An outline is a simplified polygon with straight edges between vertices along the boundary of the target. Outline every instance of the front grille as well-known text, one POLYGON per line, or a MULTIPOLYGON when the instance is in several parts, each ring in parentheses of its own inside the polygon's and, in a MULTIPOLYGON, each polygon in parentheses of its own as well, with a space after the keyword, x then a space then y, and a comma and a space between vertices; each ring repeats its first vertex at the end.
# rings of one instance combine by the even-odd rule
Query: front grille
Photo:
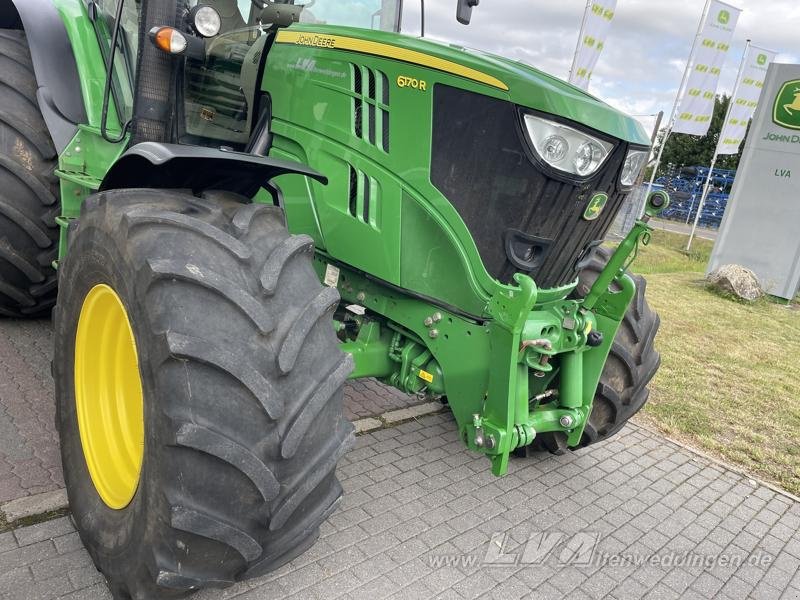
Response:
POLYGON ((511 103, 444 85, 436 85, 434 92, 431 181, 454 206, 472 235, 487 271, 502 283, 510 283, 515 272, 530 274, 541 289, 568 284, 576 278, 579 260, 603 239, 627 193, 617 190, 617 182, 628 144, 618 144, 599 174, 583 183, 569 182, 550 176, 532 160, 528 146, 521 129, 517 107, 511 103), (582 219, 589 200, 597 192, 605 192, 610 197, 600 217, 593 221, 582 219))

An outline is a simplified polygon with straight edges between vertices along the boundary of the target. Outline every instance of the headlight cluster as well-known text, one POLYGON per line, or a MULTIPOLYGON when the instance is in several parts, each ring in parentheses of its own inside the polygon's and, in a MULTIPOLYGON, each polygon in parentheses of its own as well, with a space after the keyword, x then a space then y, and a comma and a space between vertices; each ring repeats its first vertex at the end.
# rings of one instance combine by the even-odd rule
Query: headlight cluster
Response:
MULTIPOLYGON (((583 177, 591 176, 598 171, 614 148, 613 144, 599 139, 571 127, 526 113, 524 119, 528 135, 538 156, 550 166, 563 172, 583 177)), ((635 149, 628 152, 622 170, 620 181, 622 186, 633 186, 648 160, 649 150, 635 149)))
POLYGON ((637 150, 630 150, 627 155, 624 163, 621 176, 620 181, 623 186, 631 186, 635 183, 647 161, 649 155, 649 151, 637 150))
POLYGON ((537 153, 547 164, 561 171, 582 177, 587 177, 597 172, 607 158, 614 146, 610 143, 600 140, 568 126, 531 115, 525 115, 524 119, 529 137, 537 153))

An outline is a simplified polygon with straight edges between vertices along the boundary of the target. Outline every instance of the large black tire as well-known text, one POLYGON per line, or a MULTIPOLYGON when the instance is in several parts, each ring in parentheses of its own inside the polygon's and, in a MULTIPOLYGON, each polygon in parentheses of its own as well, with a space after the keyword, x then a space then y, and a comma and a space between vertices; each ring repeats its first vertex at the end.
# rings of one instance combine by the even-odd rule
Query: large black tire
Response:
MULTIPOLYGON (((626 314, 613 343, 594 398, 592 411, 578 447, 583 447, 605 440, 617 433, 647 402, 649 395, 648 385, 660 366, 660 356, 653 345, 660 323, 659 316, 650 307, 646 300, 646 281, 643 277, 634 275, 636 294, 626 314)), ((576 292, 579 297, 585 296, 611 256, 610 249, 600 247, 580 274, 576 292)), ((565 434, 547 432, 539 435, 531 446, 519 450, 518 454, 526 456, 529 450, 543 450, 562 455, 567 449, 565 434)))
POLYGON ((37 85, 25 34, 21 31, 0 29, 0 316, 21 317, 34 317, 48 314, 55 303, 57 280, 52 264, 57 257, 58 229, 55 219, 59 215, 58 186, 54 171, 56 164, 56 152, 39 108, 36 95, 37 85))
POLYGON ((314 544, 320 524, 334 511, 342 491, 335 475, 336 464, 353 440, 353 426, 343 418, 343 384, 353 367, 352 358, 339 350, 330 317, 340 297, 335 289, 321 286, 312 266, 312 238, 288 234, 280 208, 246 203, 246 198, 214 191, 199 198, 180 191, 124 190, 97 194, 85 202, 79 222, 70 231, 70 251, 61 267, 61 289, 55 313, 55 350, 54 371, 64 471, 71 511, 83 542, 117 598, 152 599, 178 597, 203 587, 225 587, 237 580, 271 571, 314 544), (112 510, 101 499, 92 482, 82 450, 75 408, 73 362, 77 321, 87 292, 100 282, 113 287, 125 305, 137 345, 144 396, 144 459, 134 499, 124 509, 112 510))

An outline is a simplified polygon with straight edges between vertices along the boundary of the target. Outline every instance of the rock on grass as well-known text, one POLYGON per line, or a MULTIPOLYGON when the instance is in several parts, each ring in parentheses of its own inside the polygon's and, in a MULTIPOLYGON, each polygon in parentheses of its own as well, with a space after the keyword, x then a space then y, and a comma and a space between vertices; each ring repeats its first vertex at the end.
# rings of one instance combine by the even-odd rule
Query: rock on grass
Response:
POLYGON ((750 270, 742 266, 734 264, 729 264, 721 267, 712 272, 708 275, 707 280, 711 287, 724 294, 729 294, 746 301, 754 301, 763 296, 763 291, 756 275, 750 270))

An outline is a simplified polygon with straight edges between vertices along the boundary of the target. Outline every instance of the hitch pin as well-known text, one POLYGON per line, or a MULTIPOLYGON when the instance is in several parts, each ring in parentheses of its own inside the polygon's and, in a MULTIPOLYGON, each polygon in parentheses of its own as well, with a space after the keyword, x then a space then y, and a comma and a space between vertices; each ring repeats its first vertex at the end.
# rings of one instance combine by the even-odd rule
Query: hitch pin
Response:
MULTIPOLYGON (((526 340, 521 343, 520 352, 524 351, 528 348, 540 348, 546 351, 552 351, 552 342, 544 338, 539 339, 526 340)), ((549 364, 550 356, 546 354, 542 354, 540 357, 539 364, 545 367, 549 364)), ((545 373, 542 371, 534 371, 534 377, 544 377, 545 373)))
POLYGON ((480 415, 476 413, 477 414, 473 414, 473 425, 475 428, 475 433, 474 442, 476 447, 481 448, 483 447, 485 443, 484 432, 482 426, 482 419, 480 415))
POLYGON ((552 343, 550 340, 542 338, 543 339, 526 340, 521 343, 520 352, 530 347, 541 348, 547 351, 552 351, 552 343))

